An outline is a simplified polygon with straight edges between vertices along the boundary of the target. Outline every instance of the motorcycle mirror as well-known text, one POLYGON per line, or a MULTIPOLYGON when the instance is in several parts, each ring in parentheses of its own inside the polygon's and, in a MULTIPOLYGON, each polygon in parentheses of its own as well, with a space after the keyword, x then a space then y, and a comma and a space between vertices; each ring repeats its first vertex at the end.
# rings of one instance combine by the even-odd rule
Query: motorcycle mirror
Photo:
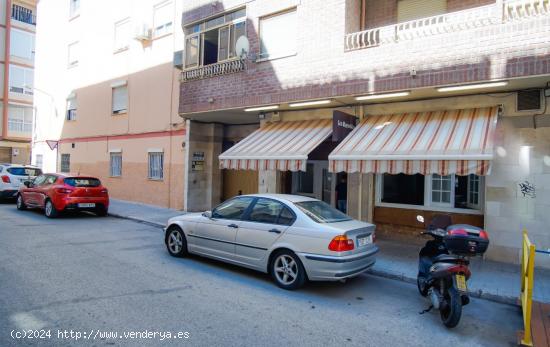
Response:
POLYGON ((417 215, 416 219, 417 219, 418 222, 423 223, 424 223, 424 217, 421 215, 417 215))

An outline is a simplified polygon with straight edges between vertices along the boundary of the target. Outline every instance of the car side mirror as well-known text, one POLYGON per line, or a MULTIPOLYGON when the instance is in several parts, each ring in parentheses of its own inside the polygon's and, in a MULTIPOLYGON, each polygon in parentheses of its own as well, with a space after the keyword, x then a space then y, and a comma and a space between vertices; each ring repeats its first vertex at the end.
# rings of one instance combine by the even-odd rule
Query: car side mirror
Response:
POLYGON ((206 211, 202 213, 202 216, 209 219, 212 219, 212 215, 211 211, 206 211))
POLYGON ((28 188, 32 187, 33 183, 29 181, 24 181, 24 182, 23 184, 28 188))

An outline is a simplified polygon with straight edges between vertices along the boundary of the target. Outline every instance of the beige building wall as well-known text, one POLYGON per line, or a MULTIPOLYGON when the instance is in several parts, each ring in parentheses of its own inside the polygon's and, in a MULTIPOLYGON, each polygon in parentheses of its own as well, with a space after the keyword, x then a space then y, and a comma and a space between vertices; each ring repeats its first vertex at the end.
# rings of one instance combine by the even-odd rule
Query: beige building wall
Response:
POLYGON ((184 123, 177 113, 179 97, 179 75, 172 63, 174 52, 182 49, 183 41, 179 25, 180 1, 175 0, 115 1, 82 1, 77 15, 69 16, 69 2, 43 0, 38 4, 40 15, 38 25, 37 48, 48 48, 48 54, 37 53, 37 72, 34 84, 45 92, 36 98, 37 123, 33 148, 35 157, 42 154, 46 171, 59 171, 61 154, 70 154, 70 170, 97 176, 104 182, 113 198, 136 201, 179 209, 183 208, 184 156, 184 123), (163 35, 152 35, 150 39, 138 39, 139 34, 152 30, 155 25, 155 9, 164 5, 168 6, 172 24, 163 35), (163 180, 148 180, 148 149, 161 149, 164 153, 163 180), (128 94, 126 112, 112 114, 113 86, 126 84, 128 94), (122 151, 122 177, 110 177, 110 151, 114 149, 122 151), (76 120, 67 120, 68 99, 76 99, 76 120), (69 51, 76 46, 78 63, 69 66, 69 51), (47 145, 46 140, 60 141, 59 146, 53 150, 47 145), (123 22, 128 23, 123 31, 118 24, 123 22))

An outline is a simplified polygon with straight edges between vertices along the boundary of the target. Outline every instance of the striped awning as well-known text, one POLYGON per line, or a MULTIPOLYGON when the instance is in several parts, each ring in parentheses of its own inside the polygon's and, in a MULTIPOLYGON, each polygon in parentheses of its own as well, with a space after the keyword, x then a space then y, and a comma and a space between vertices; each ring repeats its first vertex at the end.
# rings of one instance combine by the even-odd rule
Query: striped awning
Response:
POLYGON ((219 156, 221 169, 259 170, 305 171, 308 154, 332 134, 332 119, 323 119, 321 120, 292 121, 272 123, 260 128, 219 156))
POLYGON ((404 174, 435 174, 446 175, 450 174, 465 175, 469 174, 486 175, 490 173, 490 162, 493 157, 493 140, 499 107, 425 112, 407 113, 367 117, 345 138, 329 156, 329 167, 331 172, 347 172, 404 174))

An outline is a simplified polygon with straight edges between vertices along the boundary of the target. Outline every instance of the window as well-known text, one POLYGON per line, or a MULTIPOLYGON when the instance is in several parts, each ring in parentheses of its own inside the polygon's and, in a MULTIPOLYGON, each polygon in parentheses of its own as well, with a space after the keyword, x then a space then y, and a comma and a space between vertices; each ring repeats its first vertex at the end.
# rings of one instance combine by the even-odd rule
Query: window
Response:
POLYGON ((69 14, 70 18, 74 17, 78 15, 80 11, 80 0, 69 0, 70 4, 69 10, 69 14))
POLYGON ((43 169, 43 155, 41 154, 36 154, 35 159, 35 166, 41 169, 43 169))
POLYGON ((33 108, 21 106, 9 105, 8 112, 8 130, 12 132, 24 133, 29 135, 32 133, 33 121, 33 108))
POLYGON ((42 185, 45 181, 47 177, 46 175, 39 175, 33 180, 33 184, 34 186, 38 186, 42 185))
POLYGON ((28 95, 33 95, 34 83, 33 79, 33 75, 34 71, 31 69, 18 66, 14 65, 10 65, 9 72, 9 91, 15 93, 23 94, 28 95))
POLYGON ((67 99, 67 106, 66 119, 70 121, 75 120, 76 120, 77 112, 77 101, 76 96, 72 96, 67 99))
POLYGON ((128 49, 130 43, 131 33, 131 23, 129 17, 116 23, 115 24, 114 40, 115 40, 114 44, 114 48, 115 52, 123 50, 128 49))
POLYGON ((149 152, 148 165, 148 177, 149 179, 158 180, 162 180, 163 178, 163 153, 161 152, 149 152))
POLYGON ((306 193, 310 194, 314 193, 313 183, 314 177, 314 164, 307 163, 306 168, 306 172, 300 171, 298 174, 298 180, 297 191, 300 193, 306 193))
POLYGON ((70 172, 70 154, 61 154, 61 164, 60 171, 65 173, 70 172))
POLYGON ((402 22, 414 20, 416 19, 434 16, 446 13, 447 9, 447 0, 399 0, 397 3, 398 6, 397 11, 398 22, 402 22))
POLYGON ((68 45, 68 66, 71 67, 78 65, 79 57, 79 42, 74 42, 68 45))
POLYGON ((21 22, 33 25, 36 25, 36 15, 34 15, 32 10, 28 8, 15 4, 13 4, 12 7, 11 18, 21 22))
POLYGON ((377 203, 381 205, 388 204, 408 205, 419 207, 419 206, 438 209, 471 209, 480 210, 482 205, 483 182, 483 178, 472 174, 467 176, 449 175, 444 176, 436 174, 425 176, 419 174, 413 175, 400 174, 396 175, 385 174, 377 176, 378 185, 377 192, 377 203))
POLYGON ((153 37, 159 37, 171 33, 172 28, 172 24, 173 10, 171 2, 166 2, 159 5, 155 6, 154 10, 154 14, 153 23, 154 28, 153 37))
POLYGON ((295 203, 296 206, 304 213, 314 221, 318 223, 330 223, 351 220, 351 218, 323 201, 314 200, 312 201, 307 201, 295 203))
POLYGON ((110 153, 110 176, 113 177, 118 177, 122 176, 122 153, 118 152, 114 152, 110 153))
POLYGON ((99 179, 90 177, 84 177, 86 178, 79 177, 77 178, 73 177, 69 177, 71 178, 66 178, 64 179, 64 183, 70 186, 75 187, 98 187, 101 185, 101 181, 99 179))
POLYGON ((279 224, 288 225, 289 221, 293 220, 293 216, 283 204, 277 201, 268 199, 261 198, 256 201, 250 213, 249 220, 253 222, 275 224, 279 224), (282 212, 286 212, 284 216, 282 216, 282 212))
POLYGON ((298 33, 297 26, 296 8, 292 10, 266 17, 260 19, 259 27, 260 43, 260 59, 269 59, 287 56, 296 54, 297 48, 297 40, 296 38, 298 33))
POLYGON ((12 28, 10 32, 10 54, 17 57, 32 61, 34 61, 35 49, 35 35, 31 33, 16 29, 12 28))
POLYGON ((243 8, 208 20, 188 27, 184 28, 185 38, 185 50, 186 54, 185 59, 185 67, 188 68, 212 64, 222 61, 235 58, 242 52, 235 52, 235 44, 240 36, 246 36, 246 10, 243 8))
POLYGON ((235 198, 225 202, 220 205, 213 210, 212 214, 212 218, 216 218, 236 220, 240 220, 250 204, 254 199, 250 197, 244 197, 242 198, 235 198))
POLYGON ((431 200, 433 205, 448 206, 448 207, 452 206, 451 193, 451 189, 454 177, 451 175, 442 176, 435 173, 432 177, 432 193, 431 200))
POLYGON ((125 83, 124 85, 114 86, 112 89, 112 114, 118 114, 124 113, 127 111, 128 97, 127 85, 125 83))

